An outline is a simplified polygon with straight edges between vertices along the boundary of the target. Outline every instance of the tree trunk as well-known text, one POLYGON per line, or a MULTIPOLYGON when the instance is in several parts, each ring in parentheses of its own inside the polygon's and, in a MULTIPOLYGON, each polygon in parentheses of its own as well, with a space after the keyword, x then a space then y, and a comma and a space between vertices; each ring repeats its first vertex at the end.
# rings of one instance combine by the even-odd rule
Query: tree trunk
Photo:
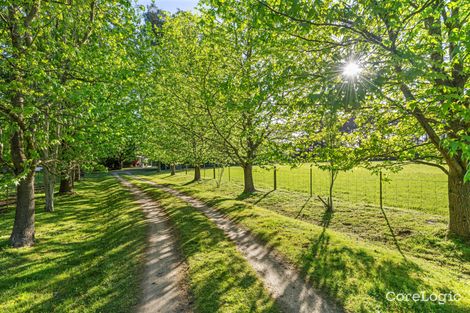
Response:
POLYGON ((193 181, 201 181, 201 170, 199 165, 196 165, 194 169, 194 177, 193 181))
POLYGON ((244 193, 252 193, 256 191, 254 184, 253 178, 252 165, 253 164, 248 163, 243 166, 244 174, 244 193))
POLYGON ((44 177, 45 199, 45 211, 48 212, 53 212, 54 210, 54 199, 55 179, 55 175, 46 167, 44 167, 44 177))
POLYGON ((81 170, 80 165, 76 165, 74 169, 74 179, 75 183, 76 181, 80 181, 81 179, 81 170))
POLYGON ((334 207, 333 196, 334 185, 336 177, 338 173, 337 171, 333 170, 331 170, 330 173, 330 182, 329 189, 328 206, 327 210, 333 211, 334 207))
POLYGON ((75 186, 74 184, 76 180, 75 177, 75 171, 73 167, 70 171, 70 179, 72 186, 72 192, 75 186))
POLYGON ((452 235, 456 235, 465 239, 470 239, 470 182, 464 183, 464 173, 449 165, 448 186, 449 214, 449 233, 452 235))
POLYGON ((34 189, 34 172, 32 172, 19 182, 16 189, 17 193, 15 218, 13 230, 10 239, 11 245, 14 247, 20 247, 31 246, 34 244, 35 228, 34 224, 35 216, 34 189))
POLYGON ((173 163, 171 166, 171 176, 174 176, 176 173, 176 167, 173 163))
MULTIPOLYGON (((34 198, 34 167, 26 168, 25 167, 27 160, 26 153, 30 147, 31 149, 31 144, 27 142, 22 131, 18 130, 12 135, 10 142, 11 157, 14 167, 15 176, 26 174, 19 182, 16 188, 17 193, 16 202, 16 209, 14 225, 12 233, 10 237, 10 242, 13 247, 19 247, 30 246, 34 244, 35 229, 34 224, 35 205, 34 198)), ((22 99, 18 101, 22 103, 22 99)))
MULTIPOLYGON (((45 212, 54 212, 54 196, 56 176, 55 174, 56 168, 56 160, 58 156, 59 150, 59 144, 55 144, 50 147, 46 147, 43 151, 43 162, 48 165, 43 167, 44 178, 45 200, 45 212)), ((51 142, 53 138, 60 138, 60 126, 58 125, 53 126, 54 133, 51 135, 51 122, 49 114, 51 104, 47 104, 46 108, 45 121, 45 131, 47 135, 47 141, 51 142)))
POLYGON ((59 194, 64 194, 73 193, 73 180, 71 177, 71 175, 65 174, 67 175, 62 175, 60 183, 59 192, 59 194))

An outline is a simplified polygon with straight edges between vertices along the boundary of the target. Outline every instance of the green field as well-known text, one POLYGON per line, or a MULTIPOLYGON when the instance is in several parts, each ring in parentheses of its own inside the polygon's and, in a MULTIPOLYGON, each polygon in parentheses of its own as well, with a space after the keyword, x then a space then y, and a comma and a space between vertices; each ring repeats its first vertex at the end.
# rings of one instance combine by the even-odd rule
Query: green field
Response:
POLYGON ((43 209, 44 196, 39 194, 36 203, 36 245, 30 248, 16 249, 9 247, 8 239, 13 225, 14 207, 0 213, 0 312, 81 312, 131 312, 138 301, 143 254, 145 247, 146 228, 143 218, 143 213, 128 191, 109 175, 102 175, 88 178, 77 184, 76 194, 56 197, 56 212, 47 214, 43 209))
MULTIPOLYGON (((447 183, 446 176, 440 169, 423 165, 407 165, 397 173, 384 170, 383 195, 384 206, 403 208, 411 208, 431 213, 443 215, 448 215, 447 192, 447 183)), ((347 202, 358 204, 364 203, 375 205, 379 205, 379 177, 364 168, 357 168, 351 171, 339 173, 338 177, 335 183, 334 197, 347 202)), ((277 188, 305 193, 308 197, 310 190, 310 165, 304 164, 298 167, 292 168, 288 166, 277 166, 277 188)), ((312 167, 312 190, 314 195, 327 195, 329 181, 328 172, 312 167)), ((254 166, 254 175, 255 185, 262 190, 268 190, 273 188, 273 170, 254 166)), ((229 182, 243 183, 243 171, 241 167, 225 168, 222 177, 222 182, 229 182)), ((213 178, 213 168, 207 168, 202 171, 203 178, 213 178)), ((218 176, 221 170, 217 168, 216 172, 218 176)), ((188 171, 188 175, 192 175, 192 171, 188 171)))

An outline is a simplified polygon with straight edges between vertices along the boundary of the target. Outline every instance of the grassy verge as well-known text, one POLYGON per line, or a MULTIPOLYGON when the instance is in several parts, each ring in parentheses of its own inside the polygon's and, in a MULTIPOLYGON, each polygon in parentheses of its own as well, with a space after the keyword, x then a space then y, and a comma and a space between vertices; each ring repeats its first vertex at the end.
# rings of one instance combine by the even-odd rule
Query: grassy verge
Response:
POLYGON ((33 248, 11 249, 8 245, 8 238, 13 222, 14 214, 13 210, 0 214, 0 312, 131 312, 138 300, 139 286, 143 254, 145 246, 146 228, 140 208, 134 204, 132 197, 113 177, 101 175, 89 178, 79 183, 75 195, 57 197, 56 213, 43 213, 43 199, 37 199, 36 228, 37 243, 33 248))
POLYGON ((224 233, 212 222, 196 209, 173 197, 137 180, 131 181, 144 190, 164 207, 179 237, 178 241, 189 268, 188 272, 190 289, 194 299, 195 310, 202 313, 219 312, 278 312, 272 300, 267 293, 248 264, 236 249, 235 245, 225 237, 224 233))
POLYGON ((452 267, 443 266, 423 259, 410 256, 406 260, 394 249, 330 229, 330 225, 336 216, 323 215, 321 226, 292 218, 252 204, 229 197, 206 183, 185 185, 187 179, 181 178, 163 179, 161 175, 145 177, 161 183, 173 183, 175 187, 203 200, 225 213, 229 217, 245 227, 268 244, 274 247, 291 262, 297 266, 318 287, 326 291, 330 296, 339 300, 349 312, 467 312, 470 305, 470 285, 466 275, 452 267), (388 301, 386 297, 388 291, 407 294, 422 293, 429 294, 457 293, 461 295, 460 301, 450 302, 440 304, 436 302, 388 301))

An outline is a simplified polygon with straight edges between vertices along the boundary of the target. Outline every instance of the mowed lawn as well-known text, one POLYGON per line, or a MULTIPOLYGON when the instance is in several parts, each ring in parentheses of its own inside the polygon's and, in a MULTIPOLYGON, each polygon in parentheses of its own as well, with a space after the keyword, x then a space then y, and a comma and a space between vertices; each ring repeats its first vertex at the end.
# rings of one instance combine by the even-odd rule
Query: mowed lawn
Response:
MULTIPOLYGON (((446 215, 448 213, 447 194, 447 177, 439 168, 423 165, 411 164, 404 166, 402 170, 395 173, 389 170, 383 170, 383 200, 385 206, 401 208, 411 208, 430 213, 446 215)), ((379 205, 379 176, 364 168, 357 168, 346 172, 340 172, 334 186, 334 196, 338 199, 352 203, 379 205)), ((304 193, 309 196, 310 190, 310 164, 304 164, 294 168, 283 165, 277 166, 277 188, 304 193)), ((315 195, 327 196, 329 185, 329 173, 312 166, 312 190, 315 195)), ((268 168, 254 167, 254 180, 257 187, 268 191, 273 188, 274 175, 272 167, 268 168)), ((223 169, 222 182, 230 182, 243 183, 243 171, 241 167, 233 167, 223 169)), ((209 167, 202 171, 203 177, 207 179, 213 178, 213 169, 209 167)), ((216 171, 217 178, 222 173, 218 167, 216 171)), ((192 175, 192 169, 187 174, 192 175)))
POLYGON ((200 183, 189 183, 188 178, 183 172, 171 177, 168 173, 157 174, 151 171, 135 173, 159 183, 170 185, 204 201, 216 208, 249 230, 268 245, 274 248, 290 262, 296 265, 312 283, 340 302, 348 312, 421 312, 425 313, 436 312, 467 312, 470 305, 470 248, 467 244, 453 240, 446 240, 441 224, 437 224, 438 231, 435 235, 432 229, 437 226, 422 227, 423 219, 418 219, 405 223, 413 216, 430 215, 412 210, 400 209, 392 215, 394 224, 401 227, 404 223, 411 228, 411 233, 400 233, 397 239, 405 256, 401 255, 391 239, 387 237, 387 242, 375 239, 374 235, 385 236, 387 228, 378 226, 385 223, 377 208, 373 219, 367 221, 367 211, 360 207, 354 207, 357 211, 327 214, 320 205, 308 208, 320 216, 320 220, 300 220, 282 210, 279 203, 295 206, 299 204, 296 192, 277 191, 273 192, 258 192, 251 196, 240 194, 241 189, 239 185, 225 183, 219 189, 214 182, 207 179, 200 183), (462 295, 459 301, 451 301, 444 304, 423 301, 413 302, 388 301, 386 296, 389 291, 397 293, 454 294, 462 295), (346 223, 345 216, 349 216, 348 222, 359 226, 365 235, 361 237, 338 226, 338 224, 346 223), (266 198, 279 200, 276 208, 266 204, 266 198))
POLYGON ((111 175, 100 175, 87 178, 76 185, 76 194, 57 197, 55 213, 44 213, 43 208, 43 197, 37 198, 36 231, 37 244, 32 248, 13 249, 9 247, 8 239, 13 224, 14 210, 12 209, 5 213, 0 213, 0 312, 131 312, 138 301, 140 276, 142 269, 143 254, 145 246, 146 228, 142 211, 134 203, 131 196, 111 175))

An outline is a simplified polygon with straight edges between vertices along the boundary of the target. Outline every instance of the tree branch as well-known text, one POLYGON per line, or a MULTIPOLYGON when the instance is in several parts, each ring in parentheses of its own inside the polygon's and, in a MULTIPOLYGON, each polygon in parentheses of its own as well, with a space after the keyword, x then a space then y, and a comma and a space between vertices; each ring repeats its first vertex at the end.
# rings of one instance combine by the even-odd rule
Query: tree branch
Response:
POLYGON ((420 164, 426 165, 439 168, 440 169, 447 175, 449 174, 449 171, 443 166, 439 164, 425 161, 423 160, 410 160, 410 162, 420 164))

